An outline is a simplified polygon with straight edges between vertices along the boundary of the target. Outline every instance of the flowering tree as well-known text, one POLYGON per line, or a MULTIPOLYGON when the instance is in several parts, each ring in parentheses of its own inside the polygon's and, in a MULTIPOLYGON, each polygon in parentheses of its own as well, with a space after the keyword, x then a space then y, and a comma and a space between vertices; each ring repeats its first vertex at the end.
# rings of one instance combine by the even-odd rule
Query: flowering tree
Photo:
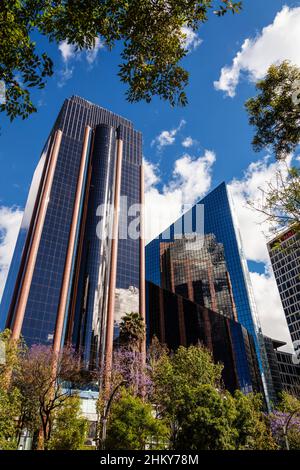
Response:
POLYGON ((15 386, 19 389, 22 396, 24 415, 24 424, 32 423, 40 428, 38 448, 43 449, 51 437, 54 413, 65 405, 68 399, 75 393, 73 386, 81 381, 81 377, 80 372, 81 366, 79 358, 75 355, 73 350, 69 348, 64 348, 59 355, 56 355, 51 347, 42 345, 35 345, 23 355, 20 361, 20 367, 15 373, 13 378, 15 386))
POLYGON ((287 449, 294 448, 300 449, 300 400, 296 397, 284 391, 281 396, 281 400, 278 406, 278 409, 273 412, 270 417, 270 423, 272 432, 279 444, 287 449))
POLYGON ((285 429, 288 422, 289 424, 288 428, 286 432, 288 440, 288 448, 291 448, 290 439, 293 443, 292 448, 295 446, 297 446, 296 448, 300 449, 300 417, 295 416, 291 417, 292 416, 288 413, 275 410, 270 417, 270 424, 272 433, 278 444, 282 447, 286 447, 285 429), (298 446, 296 442, 297 438, 298 433, 298 446))
POLYGON ((105 390, 100 391, 97 408, 98 412, 98 430, 97 428, 98 442, 104 450, 106 438, 106 428, 111 406, 114 400, 120 399, 122 388, 126 387, 132 393, 133 397, 143 396, 143 399, 151 393, 152 383, 150 375, 149 365, 144 363, 143 358, 143 354, 138 351, 122 346, 114 351, 111 371, 100 371, 99 383, 103 383, 104 378, 104 374, 110 373, 109 391, 105 390))

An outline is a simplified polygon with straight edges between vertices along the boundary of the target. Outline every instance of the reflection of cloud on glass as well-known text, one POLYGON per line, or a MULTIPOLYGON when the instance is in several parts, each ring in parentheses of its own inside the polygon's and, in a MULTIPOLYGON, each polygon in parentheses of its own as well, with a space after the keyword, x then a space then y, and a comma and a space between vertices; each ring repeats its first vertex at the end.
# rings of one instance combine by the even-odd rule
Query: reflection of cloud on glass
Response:
POLYGON ((21 229, 28 229, 30 224, 31 219, 38 191, 42 175, 46 159, 46 156, 48 151, 49 143, 47 143, 36 168, 34 174, 31 185, 25 209, 21 226, 21 229))
POLYGON ((127 289, 117 288, 115 292, 115 313, 114 318, 115 332, 114 336, 117 337, 118 335, 118 326, 123 316, 129 313, 134 312, 139 313, 139 288, 131 286, 127 289))

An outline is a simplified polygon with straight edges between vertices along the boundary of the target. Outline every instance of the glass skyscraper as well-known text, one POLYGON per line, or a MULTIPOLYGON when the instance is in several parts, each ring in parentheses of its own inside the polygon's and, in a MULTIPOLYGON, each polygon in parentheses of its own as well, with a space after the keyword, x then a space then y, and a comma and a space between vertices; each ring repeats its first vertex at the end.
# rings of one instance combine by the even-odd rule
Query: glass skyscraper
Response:
POLYGON ((211 234, 203 236, 196 235, 192 239, 183 237, 170 242, 160 244, 161 272, 162 287, 183 296, 196 303, 204 306, 229 318, 237 318, 230 279, 226 264, 223 245, 217 242, 214 235, 211 234))
POLYGON ((268 243, 268 249, 272 266, 277 284, 283 307, 291 337, 296 350, 300 349, 300 234, 298 230, 295 230, 291 227, 281 233, 268 243))
POLYGON ((225 388, 232 392, 240 388, 244 393, 255 392, 263 392, 262 382, 252 337, 242 325, 233 319, 191 301, 185 297, 158 286, 150 282, 146 282, 146 286, 148 337, 148 343, 155 336, 172 351, 176 350, 180 346, 196 345, 200 343, 210 351, 215 362, 223 364, 222 376, 225 388))
POLYGON ((194 206, 185 214, 155 239, 146 246, 146 279, 162 287, 160 264, 160 244, 173 241, 184 234, 188 235, 192 232, 196 233, 199 225, 202 231, 202 224, 197 223, 196 217, 201 213, 199 206, 204 207, 204 224, 203 228, 204 234, 213 234, 217 242, 223 244, 226 263, 230 278, 238 320, 249 332, 253 336, 259 364, 267 397, 273 397, 272 382, 269 370, 265 347, 256 308, 247 264, 235 215, 233 202, 226 184, 222 183, 194 206))
POLYGON ((53 344, 56 351, 65 343, 74 345, 81 353, 87 368, 97 367, 103 359, 105 353, 112 348, 113 337, 118 331, 118 322, 124 314, 133 311, 144 313, 144 249, 142 236, 129 237, 126 231, 131 220, 138 218, 142 227, 142 215, 126 210, 143 201, 142 136, 128 120, 76 96, 65 101, 47 141, 34 175, 18 239, 1 304, 0 329, 10 328, 15 338, 22 334, 27 344, 53 344))

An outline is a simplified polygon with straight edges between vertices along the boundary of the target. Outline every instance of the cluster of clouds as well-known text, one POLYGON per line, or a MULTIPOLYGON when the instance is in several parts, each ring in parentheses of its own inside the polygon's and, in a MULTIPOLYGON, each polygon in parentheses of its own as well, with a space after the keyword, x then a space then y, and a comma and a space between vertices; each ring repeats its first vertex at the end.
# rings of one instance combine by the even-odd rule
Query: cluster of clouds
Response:
MULTIPOLYGON (((66 82, 72 78, 75 68, 75 62, 79 60, 85 59, 90 69, 92 69, 98 58, 99 51, 105 47, 103 42, 100 37, 96 37, 94 47, 88 50, 81 51, 77 49, 75 45, 71 44, 66 40, 63 41, 57 46, 60 53, 63 64, 63 68, 58 73, 58 86, 63 87, 66 83, 66 82)), ((195 31, 191 27, 184 26, 182 28, 183 38, 182 43, 187 52, 190 53, 196 50, 203 42, 195 31)))
POLYGON ((145 188, 146 192, 145 196, 146 212, 146 239, 149 241, 159 234, 180 216, 182 212, 188 210, 197 200, 205 195, 211 186, 213 164, 215 163, 216 157, 214 152, 206 149, 203 154, 197 157, 192 156, 186 153, 175 161, 173 171, 170 179, 168 183, 161 186, 161 180, 158 166, 153 164, 145 160, 145 188))
POLYGON ((58 86, 63 87, 66 83, 69 80, 73 77, 74 69, 75 69, 74 62, 80 60, 85 59, 89 67, 92 68, 98 57, 99 51, 104 48, 104 44, 98 36, 95 39, 94 47, 91 49, 83 51, 78 50, 74 45, 69 43, 66 40, 61 42, 58 47, 63 63, 63 68, 59 72, 58 86))
MULTIPOLYGON (((292 161, 292 156, 285 163, 273 161, 269 155, 250 164, 240 179, 234 178, 228 185, 233 201, 236 215, 238 220, 245 256, 248 261, 260 263, 264 266, 264 273, 251 272, 250 274, 259 315, 264 333, 273 337, 286 341, 291 349, 291 341, 277 287, 270 263, 266 242, 273 235, 272 228, 266 220, 265 216, 248 205, 250 200, 257 208, 261 205, 264 191, 266 191, 268 182, 276 180, 278 171, 285 172, 292 161)), ((180 216, 185 211, 205 195, 211 189, 213 168, 216 161, 216 154, 210 150, 205 150, 200 156, 190 155, 186 153, 176 160, 168 184, 162 184, 159 166, 145 160, 146 214, 146 238, 150 240, 159 234, 180 216)), ((181 121, 178 126, 171 131, 164 131, 153 141, 161 148, 165 140, 159 138, 169 132, 173 135, 170 139, 166 139, 167 145, 173 145, 181 121)), ((298 156, 293 160, 298 160, 298 156)))
POLYGON ((284 6, 281 11, 277 13, 273 23, 264 28, 257 36, 245 40, 239 52, 235 56, 231 65, 223 67, 218 81, 215 81, 214 85, 216 89, 225 92, 228 96, 233 98, 236 94, 236 90, 243 73, 252 83, 264 77, 270 65, 280 63, 285 60, 289 60, 294 64, 300 66, 300 51, 299 47, 300 41, 300 7, 291 8, 284 6))
MULTIPOLYGON (((156 147, 157 151, 160 152, 162 151, 164 147, 170 146, 175 143, 178 136, 180 136, 182 130, 186 124, 186 122, 183 118, 179 123, 178 126, 169 130, 163 130, 152 140, 151 145, 152 147, 156 147)), ((181 138, 181 144, 185 149, 190 148, 197 145, 198 141, 190 136, 186 136, 181 138)))
MULTIPOLYGON (((239 223, 246 260, 264 264, 265 269, 263 273, 251 272, 250 274, 262 327, 265 334, 290 342, 290 338, 266 247, 266 238, 270 233, 270 228, 261 214, 249 208, 247 200, 258 201, 259 188, 263 191, 267 184, 276 174, 281 163, 272 161, 268 156, 250 164, 240 179, 234 178, 228 186, 232 196, 239 223)), ((151 143, 160 153, 164 147, 174 145, 180 137, 184 153, 175 162, 169 183, 163 184, 158 165, 145 160, 146 212, 146 236, 150 240, 181 215, 184 206, 193 204, 211 189, 213 168, 216 161, 216 154, 211 150, 205 150, 199 155, 186 152, 199 143, 190 136, 182 136, 182 131, 186 123, 182 118, 177 127, 167 130, 163 130, 151 143)), ((253 82, 264 77, 269 66, 274 63, 279 63, 286 59, 300 66, 300 7, 291 8, 285 5, 278 13, 273 22, 254 37, 246 39, 230 65, 226 65, 221 70, 219 80, 214 83, 215 88, 233 98, 243 75, 253 82)), ((2 207, 0 209, 0 299, 22 218, 22 211, 16 207, 2 207)), ((80 52, 73 46, 64 41, 59 46, 64 68, 60 73, 59 86, 63 86, 66 81, 72 77, 76 60, 84 58, 91 68, 95 62, 99 52, 104 46, 100 39, 96 39, 94 50, 80 52)), ((189 53, 194 50, 203 42, 191 28, 182 28, 185 35, 184 45, 189 53)), ((294 158, 299 161, 299 157, 294 158)))
POLYGON ((183 44, 188 53, 189 53, 195 50, 201 45, 203 41, 193 29, 189 27, 185 26, 181 28, 181 30, 184 36, 183 44))
MULTIPOLYGON (((248 261, 253 261, 264 264, 265 272, 261 274, 254 272, 250 273, 255 298, 264 333, 286 341, 290 344, 290 338, 276 284, 269 261, 269 257, 266 247, 266 234, 270 233, 270 228, 258 212, 249 208, 247 200, 258 201, 258 188, 265 189, 267 182, 275 176, 282 163, 272 162, 268 156, 249 165, 241 179, 233 179, 228 186, 233 199, 242 239, 245 255, 248 261)), ((213 169, 216 159, 216 154, 211 150, 206 150, 200 155, 192 155, 185 153, 175 161, 172 173, 167 184, 163 184, 159 166, 145 160, 146 237, 148 241, 155 237, 200 199, 211 189, 213 169)), ((2 294, 5 281, 23 214, 21 209, 17 207, 2 207, 0 209, 0 299, 2 294)))
POLYGON ((0 206, 0 299, 1 299, 8 271, 11 261, 18 233, 20 228, 23 215, 23 211, 17 207, 12 207, 0 206))

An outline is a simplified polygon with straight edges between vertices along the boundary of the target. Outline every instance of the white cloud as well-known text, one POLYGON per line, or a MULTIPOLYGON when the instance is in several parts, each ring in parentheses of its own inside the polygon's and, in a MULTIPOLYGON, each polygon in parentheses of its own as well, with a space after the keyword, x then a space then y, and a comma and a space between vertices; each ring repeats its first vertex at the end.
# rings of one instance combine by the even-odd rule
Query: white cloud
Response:
POLYGON ((21 223, 23 212, 17 207, 9 207, 1 206, 0 209, 0 299, 1 299, 9 267, 13 253, 18 233, 21 223))
POLYGON ((235 57, 231 66, 226 66, 222 68, 219 80, 214 83, 215 88, 225 92, 229 97, 234 97, 236 93, 236 88, 239 82, 241 76, 241 72, 245 72, 251 81, 255 81, 264 77, 270 65, 274 63, 280 63, 285 60, 289 60, 300 67, 300 51, 299 47, 300 41, 300 7, 292 8, 284 6, 281 11, 277 13, 273 23, 263 29, 260 34, 253 38, 249 38, 245 40, 240 50, 235 57))
POLYGON ((263 274, 251 272, 250 275, 257 307, 262 328, 263 333, 271 338, 287 342, 286 350, 293 352, 293 348, 291 339, 278 290, 276 282, 271 268, 267 268, 265 273, 263 274))
MULTIPOLYGON (((271 162, 269 157, 265 157, 264 159, 251 163, 241 179, 240 180, 234 179, 228 186, 233 199, 246 258, 246 260, 265 264, 265 273, 262 274, 253 272, 250 273, 255 299, 263 333, 275 339, 286 341, 291 351, 291 340, 278 290, 270 263, 267 247, 267 240, 272 234, 271 227, 266 221, 264 215, 255 210, 249 208, 247 201, 253 201, 258 208, 261 204, 263 196, 263 190, 267 190, 267 185, 268 181, 275 181, 276 175, 279 168, 284 172, 287 168, 283 162, 271 162)), ((286 163, 290 164, 291 156, 286 163)))
MULTIPOLYGON (((248 201, 253 202, 256 207, 261 207, 263 199, 263 191, 267 191, 268 182, 272 181, 276 181, 276 175, 279 169, 284 172, 287 168, 284 162, 270 162, 270 157, 265 157, 264 159, 251 163, 240 180, 234 179, 228 186, 233 198, 245 251, 245 255, 248 260, 266 263, 269 259, 266 244, 266 237, 272 236, 271 226, 266 221, 266 217, 261 213, 249 207, 248 201)), ((289 164, 290 159, 286 160, 289 164)))
POLYGON ((74 67, 70 67, 66 64, 64 68, 65 69, 60 70, 59 73, 59 79, 57 83, 58 87, 61 88, 65 85, 67 81, 68 81, 72 78, 74 70, 74 67))
POLYGON ((182 119, 179 124, 178 127, 171 130, 164 130, 152 141, 151 146, 156 145, 159 151, 160 150, 165 146, 169 146, 175 143, 176 136, 178 132, 183 128, 186 123, 186 121, 182 119))
POLYGON ((199 38, 199 37, 195 31, 194 32, 192 28, 185 26, 181 28, 181 30, 184 36, 183 43, 184 48, 189 52, 195 50, 202 44, 203 40, 199 38))
POLYGON ((98 56, 100 49, 104 48, 104 44, 99 37, 95 37, 94 47, 88 50, 81 51, 77 49, 75 45, 69 44, 66 40, 61 42, 58 47, 64 64, 64 68, 59 71, 59 75, 58 86, 63 87, 67 81, 71 79, 73 75, 74 71, 74 66, 70 65, 74 60, 79 60, 84 56, 90 68, 94 65, 98 56))
POLYGON ((151 240, 178 218, 181 214, 184 205, 189 204, 193 204, 207 193, 211 185, 211 173, 213 165, 216 159, 214 152, 206 150, 202 156, 194 158, 186 154, 176 160, 171 180, 169 184, 163 185, 161 189, 157 187, 160 180, 157 174, 158 168, 149 162, 145 161, 145 183, 146 191, 145 195, 146 213, 146 239, 151 240))
POLYGON ((76 48, 74 45, 70 44, 66 41, 64 41, 59 44, 58 48, 61 54, 62 58, 65 63, 68 62, 76 56, 77 50, 76 52, 76 48))
POLYGON ((99 37, 96 37, 95 39, 95 43, 94 48, 87 51, 86 52, 86 59, 88 63, 90 66, 93 65, 96 60, 98 56, 99 51, 104 48, 104 44, 99 37))
POLYGON ((197 142, 196 140, 192 139, 193 138, 189 136, 185 138, 184 139, 182 142, 182 146, 186 148, 189 148, 196 144, 197 142))

